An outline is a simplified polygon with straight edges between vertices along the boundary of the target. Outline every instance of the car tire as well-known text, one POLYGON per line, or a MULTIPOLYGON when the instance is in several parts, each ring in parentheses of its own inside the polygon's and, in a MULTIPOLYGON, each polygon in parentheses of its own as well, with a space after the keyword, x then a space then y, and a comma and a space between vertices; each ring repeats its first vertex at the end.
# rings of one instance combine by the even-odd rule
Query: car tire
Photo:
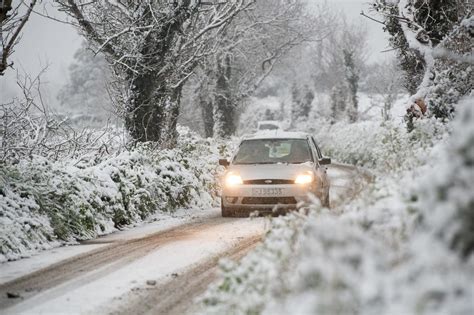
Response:
POLYGON ((222 217, 234 217, 235 215, 235 211, 224 206, 223 204, 223 200, 221 198, 221 211, 222 217))

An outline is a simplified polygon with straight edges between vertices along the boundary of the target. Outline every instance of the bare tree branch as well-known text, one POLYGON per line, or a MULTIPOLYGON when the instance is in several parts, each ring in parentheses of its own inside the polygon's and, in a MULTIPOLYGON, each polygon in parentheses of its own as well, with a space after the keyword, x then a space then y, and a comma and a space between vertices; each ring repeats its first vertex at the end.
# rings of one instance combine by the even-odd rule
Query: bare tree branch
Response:
POLYGON ((19 6, 14 9, 11 6, 11 0, 6 1, 2 1, 0 5, 0 72, 0 76, 4 75, 5 70, 13 64, 8 64, 8 59, 13 52, 13 48, 18 42, 20 34, 27 22, 38 0, 31 0, 26 12, 26 13, 20 16, 18 12, 19 6), (13 12, 9 17, 8 13, 11 11, 13 12))

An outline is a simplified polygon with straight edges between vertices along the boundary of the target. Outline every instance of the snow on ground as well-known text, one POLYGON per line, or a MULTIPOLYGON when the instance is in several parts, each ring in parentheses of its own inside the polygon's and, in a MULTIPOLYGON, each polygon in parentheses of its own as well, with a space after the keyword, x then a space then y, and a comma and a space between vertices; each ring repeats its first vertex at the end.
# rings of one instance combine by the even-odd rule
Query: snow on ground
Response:
POLYGON ((0 266, 1 270, 0 277, 0 285, 28 274, 39 270, 56 263, 75 256, 86 253, 105 246, 107 244, 91 244, 89 245, 73 245, 45 250, 30 257, 15 261, 4 262, 0 266))
MULTIPOLYGON (((156 249, 145 256, 127 265, 118 267, 113 263, 80 277, 43 292, 11 308, 6 310, 5 314, 50 314, 54 313, 69 314, 91 314, 106 313, 127 302, 127 294, 133 294, 134 288, 145 287, 148 280, 156 280, 158 285, 169 280, 202 261, 231 248, 243 238, 263 233, 266 228, 265 218, 249 218, 245 219, 225 219, 221 224, 211 225, 192 235, 175 240, 156 249)), ((144 229, 136 228, 132 234, 122 233, 116 234, 137 237, 147 235, 152 227, 148 226, 144 229)), ((214 220, 221 214, 218 208, 204 214, 214 220)))
POLYGON ((179 209, 172 214, 162 213, 158 213, 149 218, 150 219, 135 226, 127 228, 121 231, 116 231, 93 240, 81 242, 81 244, 67 245, 42 251, 31 256, 17 261, 3 262, 0 266, 2 271, 0 274, 0 284, 4 283, 36 271, 72 257, 92 251, 105 246, 111 242, 125 241, 144 237, 148 235, 170 229, 192 221, 198 219, 203 219, 216 216, 217 213, 215 209, 200 210, 190 209, 179 209))

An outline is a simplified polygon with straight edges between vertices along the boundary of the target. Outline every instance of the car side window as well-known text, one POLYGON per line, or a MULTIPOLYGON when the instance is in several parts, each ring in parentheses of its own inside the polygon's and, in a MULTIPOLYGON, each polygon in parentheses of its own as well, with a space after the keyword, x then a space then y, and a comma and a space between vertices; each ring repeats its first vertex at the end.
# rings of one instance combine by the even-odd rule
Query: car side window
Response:
POLYGON ((321 160, 322 156, 320 149, 315 140, 314 137, 311 137, 311 139, 316 149, 318 157, 319 160, 320 158, 321 160))

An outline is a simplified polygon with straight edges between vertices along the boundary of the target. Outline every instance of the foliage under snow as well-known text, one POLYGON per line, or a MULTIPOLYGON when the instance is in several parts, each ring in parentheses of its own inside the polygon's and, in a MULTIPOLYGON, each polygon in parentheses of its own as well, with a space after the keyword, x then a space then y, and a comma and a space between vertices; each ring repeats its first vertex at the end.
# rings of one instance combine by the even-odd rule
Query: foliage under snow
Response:
POLYGON ((459 118, 453 124, 453 134, 447 139, 445 130, 437 121, 429 120, 419 124, 414 134, 405 134, 398 126, 386 124, 379 127, 374 123, 365 122, 329 129, 324 140, 332 155, 345 161, 372 167, 379 176, 358 199, 337 209, 327 210, 315 205, 308 216, 296 213, 272 221, 272 227, 263 244, 238 264, 227 261, 222 262, 220 280, 208 290, 203 298, 203 313, 212 314, 472 314, 474 310, 472 299, 474 292, 473 218, 474 190, 473 158, 474 114, 471 97, 460 105, 459 118))
POLYGON ((36 251, 63 243, 93 238, 141 221, 157 212, 171 212, 180 207, 208 207, 216 205, 216 192, 218 184, 216 180, 217 159, 226 153, 226 147, 211 140, 203 140, 186 129, 180 129, 179 145, 176 149, 165 150, 154 148, 151 143, 141 144, 134 148, 103 157, 94 152, 76 159, 63 159, 55 161, 36 155, 29 159, 24 158, 15 163, 5 162, 0 169, 0 260, 15 259, 26 256, 36 251))
POLYGON ((449 126, 433 118, 434 119, 419 120, 415 122, 415 129, 409 133, 404 125, 398 124, 392 121, 362 121, 354 125, 341 122, 331 125, 323 121, 312 124, 306 128, 313 131, 320 145, 324 150, 325 155, 330 156, 340 162, 375 169, 379 171, 387 171, 411 168, 424 162, 427 157, 425 151, 430 150, 434 143, 440 140, 448 130, 449 126))

